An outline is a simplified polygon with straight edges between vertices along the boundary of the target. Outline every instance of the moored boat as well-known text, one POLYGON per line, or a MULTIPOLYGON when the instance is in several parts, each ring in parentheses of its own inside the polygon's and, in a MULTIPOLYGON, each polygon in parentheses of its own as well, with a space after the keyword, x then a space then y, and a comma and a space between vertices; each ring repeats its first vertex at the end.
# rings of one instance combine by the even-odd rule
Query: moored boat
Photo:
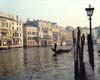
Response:
POLYGON ((56 53, 67 53, 71 51, 72 49, 73 48, 69 49, 57 49, 57 50, 53 48, 52 47, 52 51, 56 53))

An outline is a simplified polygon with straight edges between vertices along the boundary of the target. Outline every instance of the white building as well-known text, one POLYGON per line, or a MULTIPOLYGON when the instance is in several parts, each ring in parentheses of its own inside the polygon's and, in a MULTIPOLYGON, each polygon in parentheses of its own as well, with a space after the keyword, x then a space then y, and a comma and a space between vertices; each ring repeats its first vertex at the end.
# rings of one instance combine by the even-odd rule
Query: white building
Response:
MULTIPOLYGON (((90 32, 90 29, 86 27, 82 28, 82 31, 81 31, 85 36, 85 43, 87 43, 87 37, 90 32)), ((92 29, 92 34, 93 42, 96 43, 97 37, 97 30, 96 29, 92 29)))
POLYGON ((22 21, 17 18, 19 17, 16 17, 16 20, 13 15, 11 15, 4 13, 0 12, 0 48, 16 47, 23 47, 23 28, 22 30, 23 26, 22 21))

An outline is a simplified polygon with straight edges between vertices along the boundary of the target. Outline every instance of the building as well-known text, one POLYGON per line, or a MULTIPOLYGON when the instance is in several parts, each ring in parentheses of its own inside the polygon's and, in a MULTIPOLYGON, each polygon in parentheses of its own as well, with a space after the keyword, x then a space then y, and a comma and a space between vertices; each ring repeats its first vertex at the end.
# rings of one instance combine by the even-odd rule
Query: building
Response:
MULTIPOLYGON (((90 29, 86 27, 82 27, 80 28, 81 34, 84 34, 85 38, 85 44, 87 44, 88 40, 87 42, 87 37, 89 33, 90 35, 90 29)), ((93 43, 96 43, 97 41, 97 30, 96 29, 92 29, 92 35, 93 43)), ((75 29, 75 32, 77 32, 77 29, 75 29)), ((77 34, 76 35, 77 37, 77 34)))
POLYGON ((99 43, 100 45, 100 26, 98 26, 94 28, 97 32, 97 43, 99 43))
POLYGON ((14 16, 4 13, 0 12, 0 48, 4 48, 19 47, 23 47, 23 33, 22 26, 22 22, 18 20, 18 16, 17 19, 14 19, 14 16))
MULTIPOLYGON (((30 24, 31 25, 30 29, 32 27, 33 29, 33 27, 38 29, 34 31, 37 31, 37 35, 36 35, 37 37, 37 41, 36 41, 39 47, 40 46, 50 46, 54 44, 55 43, 57 43, 58 45, 59 41, 59 28, 57 24, 55 23, 50 22, 50 21, 36 20, 31 21, 27 20, 27 22, 25 24, 29 25, 27 26, 29 29, 30 24)), ((27 37, 26 35, 29 33, 25 32, 27 33, 24 37, 26 36, 27 37)), ((27 30, 26 29, 26 31, 27 31, 27 30)))
POLYGON ((24 25, 23 29, 24 35, 23 33, 24 41, 24 47, 27 47, 38 46, 38 38, 37 27, 36 27, 31 24, 28 24, 27 21, 24 25))
POLYGON ((56 23, 52 23, 52 45, 54 45, 54 43, 57 43, 57 45, 60 45, 60 30, 57 24, 56 23))
MULTIPOLYGON (((87 37, 90 32, 90 29, 86 27, 82 27, 84 28, 81 28, 81 32, 85 35, 85 42, 87 45, 87 37)), ((92 34, 93 42, 96 43, 97 37, 97 30, 96 29, 92 29, 92 34)))
POLYGON ((23 47, 23 24, 21 20, 20 21, 18 16, 16 16, 16 20, 15 18, 12 24, 12 35, 13 33, 12 39, 13 37, 12 42, 13 43, 12 47, 23 47))
POLYGON ((72 30, 66 29, 64 27, 60 27, 60 33, 59 31, 60 35, 60 39, 61 45, 63 44, 66 45, 64 44, 68 45, 71 45, 73 41, 72 36, 72 30))
POLYGON ((34 26, 36 26, 38 30, 38 36, 39 42, 39 46, 51 46, 53 42, 52 38, 53 40, 53 34, 55 34, 53 30, 54 28, 53 23, 49 21, 37 20, 35 21, 33 21, 34 26))

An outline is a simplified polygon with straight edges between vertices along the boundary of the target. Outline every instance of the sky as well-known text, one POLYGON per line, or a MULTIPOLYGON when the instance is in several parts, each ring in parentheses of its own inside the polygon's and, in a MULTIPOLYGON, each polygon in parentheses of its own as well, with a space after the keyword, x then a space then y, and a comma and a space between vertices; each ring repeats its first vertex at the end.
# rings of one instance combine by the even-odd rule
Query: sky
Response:
POLYGON ((100 16, 100 0, 0 0, 0 11, 3 12, 8 13, 14 15, 19 15, 19 16, 23 21, 24 22, 29 18, 31 20, 35 19, 38 20, 43 20, 48 21, 55 22, 60 26, 64 27, 69 26, 76 27, 80 26, 78 27, 87 27, 89 26, 89 22, 87 14, 85 10, 85 8, 87 8, 90 3, 94 9, 95 7, 94 13, 92 17, 92 26, 94 27, 100 25, 99 14, 100 16))

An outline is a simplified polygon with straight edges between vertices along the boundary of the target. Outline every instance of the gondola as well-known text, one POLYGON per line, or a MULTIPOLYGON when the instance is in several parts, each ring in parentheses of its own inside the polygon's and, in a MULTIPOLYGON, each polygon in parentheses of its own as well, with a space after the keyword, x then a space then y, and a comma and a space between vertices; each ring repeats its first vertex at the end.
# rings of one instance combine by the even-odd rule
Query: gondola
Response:
POLYGON ((72 49, 73 48, 69 49, 61 49, 55 50, 57 49, 52 48, 52 51, 56 53, 67 53, 71 51, 72 49))

